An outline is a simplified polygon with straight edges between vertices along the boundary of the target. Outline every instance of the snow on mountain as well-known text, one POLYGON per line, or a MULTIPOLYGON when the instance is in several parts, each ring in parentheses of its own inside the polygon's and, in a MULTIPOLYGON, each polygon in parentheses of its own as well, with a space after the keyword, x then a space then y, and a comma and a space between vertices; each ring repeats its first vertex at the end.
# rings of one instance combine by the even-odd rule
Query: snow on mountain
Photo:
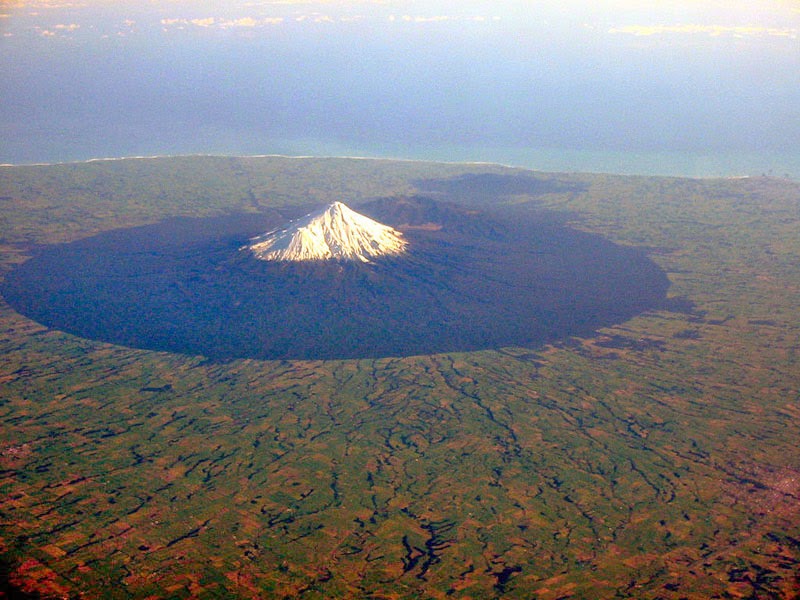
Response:
POLYGON ((401 233, 354 211, 341 202, 334 202, 321 211, 312 213, 283 229, 271 231, 251 239, 249 244, 243 248, 251 251, 257 259, 278 261, 341 260, 355 260, 366 262, 378 256, 403 254, 407 245, 401 233))

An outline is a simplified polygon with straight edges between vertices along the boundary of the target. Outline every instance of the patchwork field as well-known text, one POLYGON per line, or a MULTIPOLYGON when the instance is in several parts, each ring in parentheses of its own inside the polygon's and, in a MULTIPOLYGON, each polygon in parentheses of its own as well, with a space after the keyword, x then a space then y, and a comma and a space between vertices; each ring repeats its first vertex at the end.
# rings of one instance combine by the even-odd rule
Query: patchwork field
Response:
POLYGON ((145 350, 79 337, 43 326, 0 302, 0 570, 8 596, 111 598, 267 597, 344 598, 796 598, 800 585, 800 184, 772 178, 703 180, 533 173, 492 166, 335 159, 193 157, 126 160, 0 169, 0 275, 5 277, 45 246, 82 240, 110 230, 152 225, 174 217, 258 216, 342 199, 353 207, 389 197, 423 195, 471 208, 543 212, 576 229, 646 253, 669 277, 668 303, 614 325, 547 345, 356 360, 212 360, 205 356, 145 350))

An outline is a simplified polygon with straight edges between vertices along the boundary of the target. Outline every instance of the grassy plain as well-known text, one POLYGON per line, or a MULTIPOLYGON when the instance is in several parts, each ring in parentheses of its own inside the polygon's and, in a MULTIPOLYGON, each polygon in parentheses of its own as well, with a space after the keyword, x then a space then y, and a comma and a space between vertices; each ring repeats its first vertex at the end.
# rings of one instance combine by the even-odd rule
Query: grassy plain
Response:
POLYGON ((0 304, 0 548, 11 587, 46 597, 127 598, 301 597, 440 598, 795 598, 800 588, 800 262, 800 185, 772 178, 709 180, 536 173, 542 187, 498 189, 477 184, 521 172, 494 166, 332 159, 194 157, 113 161, 0 169, 0 276, 27 258, 37 245, 69 241, 114 228, 152 223, 173 216, 206 216, 342 200, 357 205, 373 198, 424 191, 430 180, 472 181, 476 185, 452 186, 448 199, 469 203, 529 205, 569 214, 574 227, 606 236, 619 244, 646 247, 672 281, 670 294, 692 310, 650 312, 595 334, 542 348, 502 348, 484 352, 346 361, 211 361, 198 357, 132 349, 79 338, 45 328, 0 304))

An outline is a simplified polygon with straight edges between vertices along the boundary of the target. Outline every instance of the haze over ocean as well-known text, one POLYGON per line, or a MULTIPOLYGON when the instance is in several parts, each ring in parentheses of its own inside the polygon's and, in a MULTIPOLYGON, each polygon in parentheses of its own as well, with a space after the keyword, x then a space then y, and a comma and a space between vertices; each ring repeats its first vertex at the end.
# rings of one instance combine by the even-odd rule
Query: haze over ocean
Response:
POLYGON ((105 157, 175 154, 253 154, 346 155, 507 163, 536 169, 701 176, 774 174, 800 178, 800 7, 791 1, 721 2, 702 0, 669 3, 602 0, 587 8, 583 2, 464 2, 340 0, 323 1, 274 0, 113 2, 101 1, 19 0, 0 4, 0 163, 60 162, 105 157))

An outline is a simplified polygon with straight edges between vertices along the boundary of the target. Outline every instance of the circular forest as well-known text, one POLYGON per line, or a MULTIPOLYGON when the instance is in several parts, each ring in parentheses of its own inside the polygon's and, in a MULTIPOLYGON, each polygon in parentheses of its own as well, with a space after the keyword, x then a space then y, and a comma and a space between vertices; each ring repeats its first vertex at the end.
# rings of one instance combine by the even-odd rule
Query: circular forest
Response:
POLYGON ((378 258, 369 263, 338 261, 278 262, 259 260, 240 248, 251 238, 303 214, 276 211, 202 219, 175 218, 155 225, 108 232, 69 244, 44 247, 7 277, 1 290, 7 301, 19 312, 47 326, 87 338, 138 348, 206 356, 214 361, 241 358, 270 359, 338 359, 392 357, 498 348, 510 346, 533 347, 596 330, 666 304, 667 277, 641 250, 618 246, 599 236, 571 229, 552 214, 510 209, 492 214, 422 197, 382 199, 355 207, 359 212, 401 231, 409 246, 405 255, 378 258))

